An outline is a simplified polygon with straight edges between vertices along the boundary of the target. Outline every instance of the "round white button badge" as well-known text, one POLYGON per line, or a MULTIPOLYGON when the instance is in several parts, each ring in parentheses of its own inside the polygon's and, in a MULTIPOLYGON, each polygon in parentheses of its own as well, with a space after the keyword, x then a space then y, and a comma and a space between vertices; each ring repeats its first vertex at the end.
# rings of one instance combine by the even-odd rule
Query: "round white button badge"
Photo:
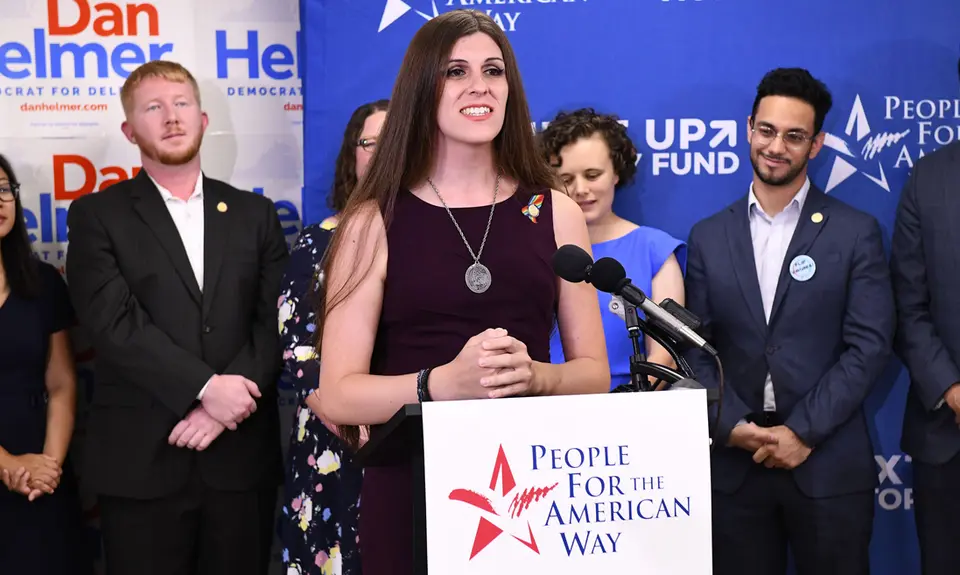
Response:
POLYGON ((789 270, 791 276, 794 280, 803 282, 807 281, 813 277, 816 271, 816 265, 814 260, 807 255, 798 255, 791 262, 789 270))

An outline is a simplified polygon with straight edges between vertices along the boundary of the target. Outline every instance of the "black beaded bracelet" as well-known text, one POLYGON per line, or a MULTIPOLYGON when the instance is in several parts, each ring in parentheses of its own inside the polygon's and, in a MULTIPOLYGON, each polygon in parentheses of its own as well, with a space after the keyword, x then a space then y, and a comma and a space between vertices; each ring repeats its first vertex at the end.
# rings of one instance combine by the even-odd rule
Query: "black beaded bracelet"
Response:
POLYGON ((421 403, 432 400, 429 392, 428 383, 429 376, 433 368, 419 370, 417 381, 417 393, 419 402, 421 403))

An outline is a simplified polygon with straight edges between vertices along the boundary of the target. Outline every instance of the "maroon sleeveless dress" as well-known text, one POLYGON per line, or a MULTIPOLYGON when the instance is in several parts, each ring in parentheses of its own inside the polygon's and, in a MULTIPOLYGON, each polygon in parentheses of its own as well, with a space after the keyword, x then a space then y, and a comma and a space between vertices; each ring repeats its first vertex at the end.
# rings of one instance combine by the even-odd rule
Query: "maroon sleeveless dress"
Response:
MULTIPOLYGON (((408 191, 401 192, 396 202, 393 222, 387 232, 388 260, 381 316, 371 364, 371 373, 381 375, 403 375, 452 362, 468 339, 487 329, 501 327, 525 344, 532 360, 550 363, 549 344, 558 301, 558 283, 550 262, 556 249, 550 189, 529 191, 522 186, 515 195, 496 204, 487 243, 479 259, 490 271, 493 283, 484 294, 472 293, 465 283, 464 273, 474 261, 444 207, 428 204, 408 191)), ((407 575, 412 573, 413 551, 412 516, 412 481, 409 467, 365 469, 360 504, 360 553, 364 575, 407 575)), ((479 250, 490 212, 489 206, 455 209, 451 210, 475 253, 479 250)))

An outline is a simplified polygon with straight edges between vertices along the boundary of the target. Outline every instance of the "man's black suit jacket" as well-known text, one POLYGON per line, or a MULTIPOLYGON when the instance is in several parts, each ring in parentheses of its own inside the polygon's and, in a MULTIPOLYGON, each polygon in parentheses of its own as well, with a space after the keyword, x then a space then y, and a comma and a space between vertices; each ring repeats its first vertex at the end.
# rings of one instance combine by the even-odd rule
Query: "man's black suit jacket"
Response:
POLYGON ((939 404, 947 390, 960 380, 960 230, 960 142, 956 142, 918 160, 901 194, 892 242, 891 267, 899 320, 895 350, 910 372, 911 384, 907 399, 902 432, 902 449, 918 461, 938 465, 947 462, 960 451, 960 430, 955 421, 955 414, 949 406, 939 404))
POLYGON ((204 221, 204 287, 201 293, 178 231, 156 186, 142 169, 136 177, 75 201, 68 213, 69 245, 66 268, 70 293, 81 325, 90 333, 95 349, 96 378, 83 457, 83 480, 98 494, 135 498, 152 498, 168 495, 183 487, 196 470, 205 484, 221 490, 249 490, 279 479, 281 470, 276 385, 281 363, 276 305, 280 281, 288 254, 284 236, 271 200, 203 176, 204 221), (256 412, 233 431, 225 430, 203 453, 168 445, 167 438, 178 422, 200 403, 195 398, 213 374, 239 374, 257 383, 262 394, 256 412))

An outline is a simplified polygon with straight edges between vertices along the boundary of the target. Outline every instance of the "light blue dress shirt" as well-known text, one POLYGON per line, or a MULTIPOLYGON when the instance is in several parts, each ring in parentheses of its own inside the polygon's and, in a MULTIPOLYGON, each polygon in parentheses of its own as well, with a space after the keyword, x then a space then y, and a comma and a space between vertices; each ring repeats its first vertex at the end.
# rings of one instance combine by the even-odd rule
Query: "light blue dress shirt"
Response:
MULTIPOLYGON (((797 226, 810 185, 810 181, 808 177, 801 188, 787 206, 779 213, 773 216, 768 215, 759 204, 751 184, 748 197, 748 214, 755 262, 765 316, 768 323, 780 275, 789 246, 797 226)), ((774 386, 771 376, 768 372, 764 388, 764 411, 776 411, 776 404, 774 386)))

